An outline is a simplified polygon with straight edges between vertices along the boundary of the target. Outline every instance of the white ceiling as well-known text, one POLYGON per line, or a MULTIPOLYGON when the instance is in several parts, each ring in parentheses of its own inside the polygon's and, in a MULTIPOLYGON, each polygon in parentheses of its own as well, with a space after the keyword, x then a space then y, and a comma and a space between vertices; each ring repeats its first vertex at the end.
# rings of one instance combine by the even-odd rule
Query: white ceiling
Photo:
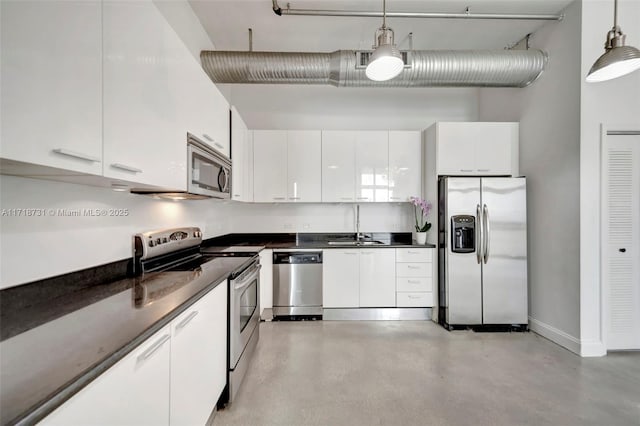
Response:
MULTIPOLYGON (((253 29, 254 50, 277 51, 308 51, 315 52, 345 49, 370 49, 373 42, 374 32, 381 24, 381 18, 294 16, 278 16, 273 13, 271 0, 189 0, 192 7, 218 50, 248 50, 248 27, 253 29)), ((387 24, 394 29, 397 43, 401 49, 409 48, 407 34, 413 33, 414 49, 501 49, 518 41, 548 21, 435 19, 407 18, 389 18, 387 24)), ((387 10, 402 12, 432 12, 463 13, 468 6, 471 13, 504 13, 555 14, 561 12, 572 0, 449 0, 445 1, 421 0, 387 0, 387 10)), ((336 1, 306 0, 289 0, 292 9, 320 9, 382 11, 382 0, 336 1)), ((288 0, 279 0, 280 7, 285 8, 288 0)))
MULTIPOLYGON (((477 120, 478 89, 432 88, 407 89, 399 88, 338 88, 330 86, 229 84, 219 86, 231 104, 236 106, 250 128, 311 129, 315 128, 334 129, 421 129, 438 120, 477 120)), ((248 27, 253 29, 254 50, 326 52, 343 49, 370 49, 375 31, 381 24, 380 18, 281 16, 274 15, 271 0, 188 0, 218 50, 248 50, 248 27)), ((395 30, 396 42, 402 50, 408 48, 407 34, 413 31, 414 49, 499 49, 516 42, 550 21, 462 20, 424 19, 389 19, 387 24, 395 30)), ((466 0, 433 1, 429 0, 387 0, 387 11, 409 12, 413 11, 462 13, 469 5, 471 13, 560 13, 572 0, 466 0)), ((381 10, 383 0, 335 1, 305 0, 289 0, 293 9, 381 10)), ((279 0, 279 6, 285 8, 288 0, 279 0)), ((551 21, 551 25, 561 25, 562 23, 551 21)))

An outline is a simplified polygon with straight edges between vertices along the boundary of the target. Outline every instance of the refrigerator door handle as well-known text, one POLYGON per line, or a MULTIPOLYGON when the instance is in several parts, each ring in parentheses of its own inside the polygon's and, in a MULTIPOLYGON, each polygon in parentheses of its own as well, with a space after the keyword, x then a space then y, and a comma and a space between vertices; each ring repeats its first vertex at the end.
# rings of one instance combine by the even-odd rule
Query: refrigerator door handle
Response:
POLYGON ((476 249, 477 263, 481 264, 483 256, 483 228, 482 223, 483 225, 483 220, 481 208, 479 204, 477 204, 476 211, 476 249))
POLYGON ((484 245, 483 252, 484 264, 487 264, 489 258, 490 252, 490 234, 489 213, 488 208, 486 204, 483 207, 483 224, 484 234, 483 241, 484 245))

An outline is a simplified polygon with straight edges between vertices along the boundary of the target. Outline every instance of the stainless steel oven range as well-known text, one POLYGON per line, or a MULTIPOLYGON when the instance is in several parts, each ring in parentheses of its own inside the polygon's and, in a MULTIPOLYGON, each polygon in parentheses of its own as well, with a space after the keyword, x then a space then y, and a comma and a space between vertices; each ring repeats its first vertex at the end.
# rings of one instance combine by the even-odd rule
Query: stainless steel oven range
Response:
POLYGON ((224 257, 250 257, 254 260, 243 269, 235 272, 229 277, 229 301, 228 338, 229 342, 228 355, 228 377, 227 386, 217 406, 222 407, 234 400, 254 352, 259 339, 259 324, 260 320, 259 305, 260 286, 259 279, 261 266, 256 252, 223 252, 209 251, 205 247, 203 251, 207 256, 224 257))

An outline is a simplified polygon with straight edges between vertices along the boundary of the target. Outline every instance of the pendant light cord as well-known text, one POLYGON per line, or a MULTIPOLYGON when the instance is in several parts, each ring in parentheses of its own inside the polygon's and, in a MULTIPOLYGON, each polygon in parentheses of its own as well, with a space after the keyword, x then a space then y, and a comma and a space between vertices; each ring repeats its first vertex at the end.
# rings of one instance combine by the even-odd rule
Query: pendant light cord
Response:
POLYGON ((617 10, 618 0, 614 0, 614 29, 618 28, 617 27, 617 10))
POLYGON ((386 0, 383 0, 383 23, 382 28, 386 28, 386 0))

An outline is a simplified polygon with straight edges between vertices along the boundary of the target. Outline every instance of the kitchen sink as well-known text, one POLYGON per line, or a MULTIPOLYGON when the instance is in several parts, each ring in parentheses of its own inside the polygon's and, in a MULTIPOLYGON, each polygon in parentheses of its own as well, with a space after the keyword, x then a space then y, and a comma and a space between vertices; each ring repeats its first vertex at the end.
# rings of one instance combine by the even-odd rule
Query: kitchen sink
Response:
POLYGON ((327 245, 345 246, 365 246, 380 245, 384 245, 385 243, 381 241, 374 240, 372 241, 329 241, 327 245))

